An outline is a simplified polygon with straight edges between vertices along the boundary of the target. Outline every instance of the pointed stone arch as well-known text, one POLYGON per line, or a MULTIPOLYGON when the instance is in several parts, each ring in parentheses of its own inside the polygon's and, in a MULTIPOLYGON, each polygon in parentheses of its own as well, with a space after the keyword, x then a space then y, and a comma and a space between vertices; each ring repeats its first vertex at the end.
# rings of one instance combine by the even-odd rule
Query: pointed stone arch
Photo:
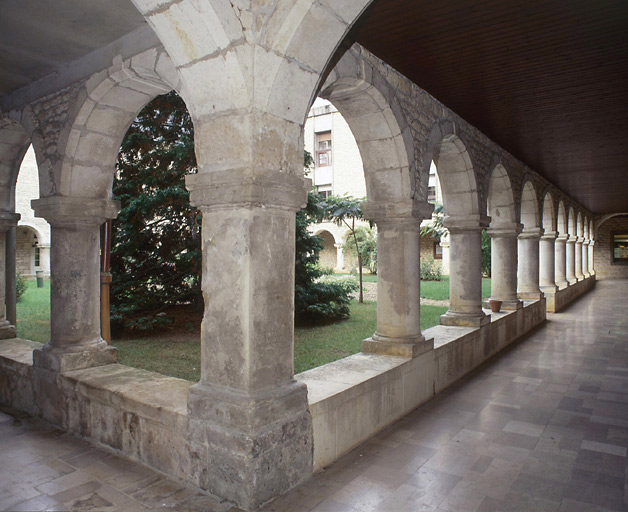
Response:
POLYGON ((363 163, 368 199, 370 203, 399 202, 410 203, 420 195, 414 188, 414 178, 416 170, 414 159, 414 147, 410 128, 391 86, 379 75, 378 71, 359 61, 358 51, 352 49, 345 54, 330 74, 322 89, 320 96, 332 102, 347 122, 357 143, 363 163))
POLYGON ((497 164, 493 170, 490 176, 487 200, 487 208, 488 214, 491 218, 490 228, 505 226, 511 226, 517 223, 516 218, 516 211, 512 184, 508 174, 505 168, 502 164, 497 164))
POLYGON ((547 232, 553 232, 557 230, 557 217, 555 211, 554 200, 552 194, 548 191, 545 195, 543 200, 542 221, 542 225, 543 229, 547 232))
POLYGON ((577 236, 576 223, 576 216, 574 208, 570 205, 568 212, 568 225, 567 223, 568 229, 568 234, 572 237, 573 237, 577 236))
POLYGON ((539 214, 539 205, 535 188, 533 183, 529 180, 527 180, 522 187, 521 200, 521 223, 523 226, 524 231, 534 229, 540 227, 539 214))
POLYGON ((557 218, 557 231, 559 235, 568 235, 568 223, 567 212, 563 201, 559 201, 558 207, 557 218))
POLYGON ((10 212, 14 211, 15 205, 15 187, 21 163, 31 143, 29 135, 25 129, 20 123, 8 118, 0 118, 0 211, 6 211, 10 212))
POLYGON ((77 100, 76 112, 66 130, 67 136, 60 165, 57 191, 63 196, 103 199, 110 199, 116 161, 122 141, 130 125, 144 106, 157 96, 175 89, 180 85, 175 71, 165 51, 153 49, 132 58, 109 72, 105 78, 95 77, 86 83, 84 93, 77 100))

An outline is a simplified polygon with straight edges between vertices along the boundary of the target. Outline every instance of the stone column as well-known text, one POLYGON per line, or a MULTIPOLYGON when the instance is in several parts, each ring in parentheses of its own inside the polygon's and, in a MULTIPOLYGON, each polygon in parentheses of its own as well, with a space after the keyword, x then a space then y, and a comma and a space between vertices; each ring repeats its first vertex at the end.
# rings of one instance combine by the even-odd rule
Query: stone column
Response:
POLYGON ((445 216, 444 225, 448 228, 450 237, 450 308, 441 318, 441 325, 458 326, 472 326, 477 327, 488 324, 490 320, 482 310, 481 242, 481 232, 484 226, 488 224, 488 218, 476 215, 462 218, 445 216))
POLYGON ((49 276, 50 274, 50 246, 46 245, 42 245, 40 248, 40 270, 44 272, 44 275, 49 276))
POLYGON ((569 235, 559 235, 555 241, 555 283, 559 289, 563 289, 569 286, 566 275, 566 243, 569 235))
POLYGON ((575 243, 574 253, 575 257, 574 260, 575 264, 575 268, 574 270, 577 281, 583 281, 584 277, 582 270, 582 247, 583 237, 577 236, 575 243))
POLYGON ((288 173, 253 171, 235 169, 228 171, 203 171, 186 178, 192 204, 203 211, 202 236, 202 286, 205 308, 201 331, 201 379, 189 390, 188 409, 192 441, 204 447, 205 459, 201 463, 208 489, 218 495, 229 496, 253 508, 293 486, 312 474, 312 420, 308 408, 306 386, 294 379, 294 298, 295 212, 307 203, 307 180, 288 173))
POLYGON ((431 217, 433 206, 427 203, 413 204, 398 203, 388 204, 367 203, 362 207, 365 216, 377 223, 378 241, 377 328, 373 336, 363 341, 362 352, 407 357, 414 357, 433 348, 433 339, 425 340, 420 328, 420 225, 422 220, 431 217))
MULTIPOLYGON (((8 232, 16 226, 19 216, 13 213, 1 211, 0 214, 0 339, 16 338, 16 327, 7 320, 5 302, 7 289, 6 268, 6 241, 8 232)), ((12 285, 15 286, 15 281, 12 285)))
POLYGON ((557 234, 555 231, 545 231, 540 240, 540 288, 543 293, 555 293, 558 289, 555 282, 555 241, 557 234))
POLYGON ((17 313, 16 309, 17 303, 16 274, 16 226, 11 226, 7 232, 6 237, 6 290, 5 294, 6 306, 6 318, 10 325, 17 326, 17 313))
POLYGON ((450 256, 450 240, 449 233, 445 233, 441 238, 440 243, 442 250, 442 258, 441 262, 444 276, 450 274, 449 264, 450 256))
POLYGON ((523 299, 536 300, 542 298, 543 295, 539 288, 539 241, 540 237, 543 233, 543 229, 537 228, 525 230, 518 236, 518 270, 517 274, 518 290, 517 294, 518 298, 523 299))
POLYGON ((583 239, 582 248, 582 273, 585 279, 590 277, 588 260, 589 250, 589 239, 583 239))
POLYGON ((522 224, 512 224, 514 225, 500 226, 493 228, 489 228, 487 232, 491 238, 491 299, 502 301, 502 309, 507 310, 516 310, 522 308, 522 303, 517 296, 517 283, 518 261, 517 252, 518 236, 521 231, 522 224))
POLYGON ((51 337, 48 343, 33 353, 33 365, 59 372, 115 363, 117 359, 117 349, 108 346, 100 335, 100 301, 99 234, 100 226, 106 219, 115 217, 119 208, 118 203, 113 201, 60 196, 55 196, 31 201, 36 216, 45 218, 51 226, 51 337))
POLYGON ((334 246, 336 247, 337 251, 337 259, 336 270, 340 270, 344 269, 344 249, 342 244, 335 244, 334 246))
POLYGON ((566 278, 570 286, 578 282, 575 273, 575 249, 576 237, 572 235, 569 235, 566 242, 566 278))
POLYGON ((588 254, 588 259, 589 273, 592 277, 593 276, 595 275, 594 262, 594 248, 595 242, 594 240, 590 240, 588 249, 589 253, 588 254))

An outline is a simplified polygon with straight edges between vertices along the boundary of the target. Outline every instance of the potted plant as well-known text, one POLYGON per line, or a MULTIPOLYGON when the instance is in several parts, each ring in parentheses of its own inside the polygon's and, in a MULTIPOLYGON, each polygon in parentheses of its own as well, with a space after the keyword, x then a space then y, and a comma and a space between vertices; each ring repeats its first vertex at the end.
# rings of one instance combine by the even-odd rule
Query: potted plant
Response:
POLYGON ((502 300, 490 299, 489 302, 491 309, 492 313, 500 312, 502 303, 502 300))

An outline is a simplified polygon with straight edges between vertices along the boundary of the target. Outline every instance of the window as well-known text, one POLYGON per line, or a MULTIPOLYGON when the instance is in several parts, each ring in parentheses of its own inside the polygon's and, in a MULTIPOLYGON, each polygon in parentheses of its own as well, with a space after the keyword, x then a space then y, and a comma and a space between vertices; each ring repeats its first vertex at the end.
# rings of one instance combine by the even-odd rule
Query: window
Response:
POLYGON ((439 242, 435 242, 434 245, 434 256, 433 254, 434 259, 442 259, 442 247, 439 242))
POLYGON ((35 247, 34 260, 35 258, 35 266, 38 267, 40 266, 40 249, 39 247, 35 247))
POLYGON ((316 165, 319 167, 332 166, 332 150, 331 131, 327 132, 317 133, 316 136, 316 165))
POLYGON ((427 201, 433 203, 436 201, 436 187, 434 186, 429 186, 428 188, 428 192, 427 201))
POLYGON ((614 232, 611 234, 612 256, 612 263, 628 264, 628 232, 614 232))
POLYGON ((317 189, 317 193, 322 201, 326 199, 330 196, 332 195, 332 191, 330 188, 326 187, 325 188, 318 186, 317 189))

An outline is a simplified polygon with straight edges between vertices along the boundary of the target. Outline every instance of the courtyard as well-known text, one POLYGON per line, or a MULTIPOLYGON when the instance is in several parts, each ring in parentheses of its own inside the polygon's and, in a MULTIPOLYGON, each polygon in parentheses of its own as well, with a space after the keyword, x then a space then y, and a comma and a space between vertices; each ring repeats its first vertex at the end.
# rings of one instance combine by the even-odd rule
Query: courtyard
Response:
MULTIPOLYGON (((445 391, 315 475, 311 479, 263 508, 267 512, 512 512, 516 511, 587 512, 625 511, 628 506, 627 472, 628 422, 628 320, 624 310, 628 299, 627 281, 605 281, 561 314, 550 315, 546 323, 445 391)), ((112 452, 22 415, 12 416, 0 414, 0 444, 4 456, 0 460, 0 509, 20 511, 41 510, 96 510, 124 511, 161 510, 236 512, 236 507, 112 452)))

